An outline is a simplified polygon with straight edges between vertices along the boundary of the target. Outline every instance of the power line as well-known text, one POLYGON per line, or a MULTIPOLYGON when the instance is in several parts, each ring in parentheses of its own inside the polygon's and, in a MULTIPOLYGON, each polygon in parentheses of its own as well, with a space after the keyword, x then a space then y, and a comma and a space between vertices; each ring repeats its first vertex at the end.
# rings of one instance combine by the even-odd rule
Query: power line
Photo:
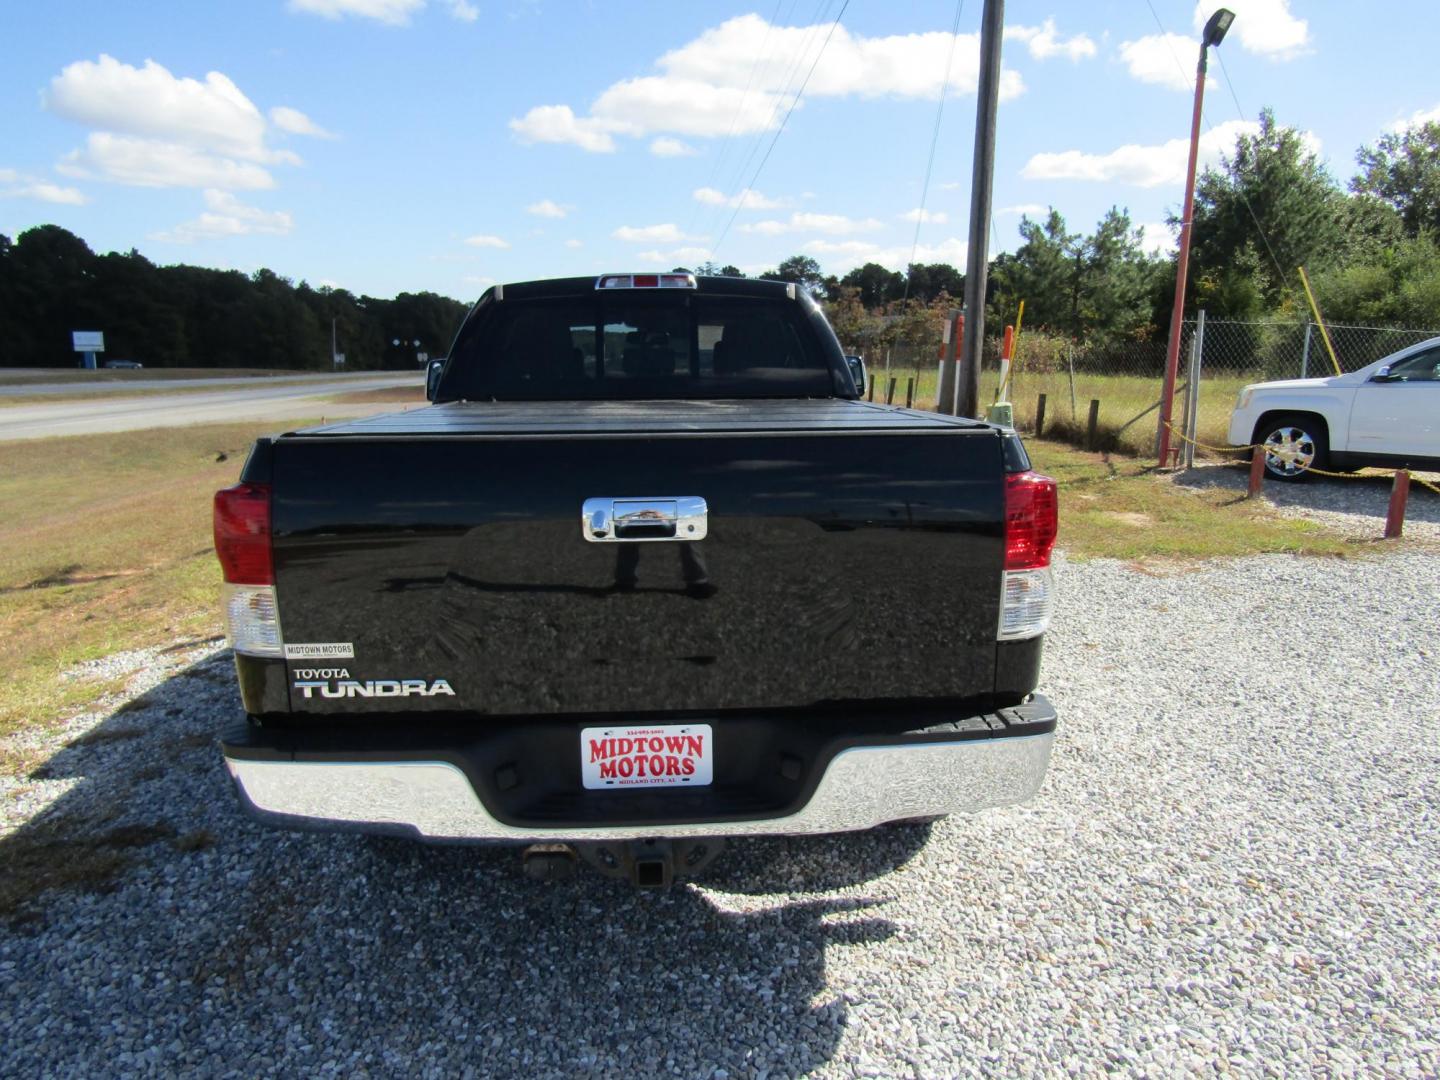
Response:
MULTIPOLYGON (((1246 207, 1272 261, 1276 268, 1281 287, 1289 291, 1291 287, 1287 287, 1287 279, 1276 253, 1251 204, 1242 187, 1237 186, 1236 190, 1246 207)), ((1225 65, 1223 57, 1217 48, 1216 56, 1221 68, 1222 74, 1236 106, 1237 113, 1242 121, 1249 122, 1241 106, 1225 65)))
MULTIPOLYGON (((727 192, 735 191, 735 198, 740 198, 742 180, 764 141, 766 133, 774 128, 782 106, 795 83, 806 55, 824 23, 820 16, 835 0, 819 0, 809 20, 804 39, 792 57, 784 78, 775 92, 772 110, 764 125, 756 131, 750 142, 750 150, 723 189, 727 192)), ((724 213, 726 203, 722 202, 714 214, 714 224, 718 224, 724 213)), ((793 16, 796 0, 792 1, 789 15, 793 16)))
MULTIPOLYGON (((836 16, 799 89, 795 95, 750 182, 747 186, 752 190, 784 130, 814 71, 825 51, 851 0, 845 0, 836 16)), ((735 207, 725 227, 712 250, 712 257, 726 237, 737 216, 744 199, 737 197, 735 207)))
POLYGON ((965 0, 958 0, 952 26, 950 47, 947 55, 930 145, 910 257, 906 269, 902 303, 908 300, 911 277, 910 268, 914 264, 920 234, 925 218, 925 210, 941 125, 960 22, 965 0))
MULTIPOLYGON (((705 187, 712 187, 718 174, 732 135, 747 102, 756 75, 761 65, 765 60, 769 41, 778 20, 780 9, 785 0, 776 0, 776 4, 754 63, 752 64, 742 96, 730 121, 726 133, 713 162, 705 187)), ((688 232, 692 230, 700 212, 698 205, 692 212, 692 216, 686 230, 688 232)))

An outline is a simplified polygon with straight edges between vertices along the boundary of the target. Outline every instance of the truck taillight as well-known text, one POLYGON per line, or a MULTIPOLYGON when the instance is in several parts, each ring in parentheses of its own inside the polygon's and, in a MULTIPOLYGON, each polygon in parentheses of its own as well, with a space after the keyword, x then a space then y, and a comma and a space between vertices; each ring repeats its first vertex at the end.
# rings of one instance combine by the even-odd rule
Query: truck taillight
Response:
POLYGON ((225 581, 236 584, 273 585, 274 579, 271 552, 270 517, 270 489, 268 485, 242 484, 215 492, 213 508, 214 545, 225 581))
POLYGON ((1003 640, 1018 640, 1037 636, 1049 628, 1053 606, 1054 591, 1050 560, 1058 525, 1058 498, 1056 481, 1030 471, 1007 475, 1005 490, 1005 555, 1000 618, 998 637, 1003 640))
POLYGON ((214 544, 225 582, 223 603, 229 641, 236 653, 266 657, 283 656, 283 643, 278 616, 271 549, 271 491, 267 485, 243 483, 217 492, 213 504, 214 544))
POLYGON ((1005 482, 1005 570, 1023 570, 1048 566, 1058 527, 1058 502, 1056 481, 1031 471, 1008 475, 1005 482))

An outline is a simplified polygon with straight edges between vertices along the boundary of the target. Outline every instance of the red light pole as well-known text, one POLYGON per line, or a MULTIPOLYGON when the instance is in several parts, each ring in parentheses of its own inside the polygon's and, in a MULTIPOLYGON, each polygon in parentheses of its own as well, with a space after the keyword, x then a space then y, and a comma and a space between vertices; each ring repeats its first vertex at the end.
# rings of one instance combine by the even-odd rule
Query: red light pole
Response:
POLYGON ((1165 468, 1170 456, 1173 401, 1177 372, 1191 239, 1194 193, 1208 47, 1220 45, 1235 17, 1232 11, 1222 8, 1213 14, 1204 26, 1198 61, 1185 192, 1180 231, 1175 293, 1166 358, 1165 376, 1161 402, 1158 465, 1165 468))

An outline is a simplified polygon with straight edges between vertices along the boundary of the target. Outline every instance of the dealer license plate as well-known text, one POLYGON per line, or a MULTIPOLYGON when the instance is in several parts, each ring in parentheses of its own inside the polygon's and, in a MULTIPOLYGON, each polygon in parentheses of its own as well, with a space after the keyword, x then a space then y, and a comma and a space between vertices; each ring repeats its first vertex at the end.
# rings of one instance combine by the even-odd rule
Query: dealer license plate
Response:
POLYGON ((587 727, 581 731, 581 759, 583 784, 586 789, 611 789, 668 786, 700 787, 712 784, 713 734, 708 724, 587 727))

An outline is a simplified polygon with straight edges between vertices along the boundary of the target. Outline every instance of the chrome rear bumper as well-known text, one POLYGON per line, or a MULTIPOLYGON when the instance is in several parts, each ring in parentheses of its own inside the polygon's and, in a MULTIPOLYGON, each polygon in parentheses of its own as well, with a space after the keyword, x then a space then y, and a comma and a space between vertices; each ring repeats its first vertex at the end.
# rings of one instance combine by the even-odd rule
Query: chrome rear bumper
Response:
POLYGON ((484 806, 462 769, 445 761, 318 761, 226 759, 245 805, 257 816, 276 825, 411 834, 434 840, 561 841, 614 840, 671 837, 819 834, 863 830, 891 821, 977 811, 1019 803, 1036 795, 1047 769, 1054 732, 964 741, 854 747, 840 752, 831 759, 811 798, 796 812, 768 819, 626 826, 515 827, 496 819, 484 806))

